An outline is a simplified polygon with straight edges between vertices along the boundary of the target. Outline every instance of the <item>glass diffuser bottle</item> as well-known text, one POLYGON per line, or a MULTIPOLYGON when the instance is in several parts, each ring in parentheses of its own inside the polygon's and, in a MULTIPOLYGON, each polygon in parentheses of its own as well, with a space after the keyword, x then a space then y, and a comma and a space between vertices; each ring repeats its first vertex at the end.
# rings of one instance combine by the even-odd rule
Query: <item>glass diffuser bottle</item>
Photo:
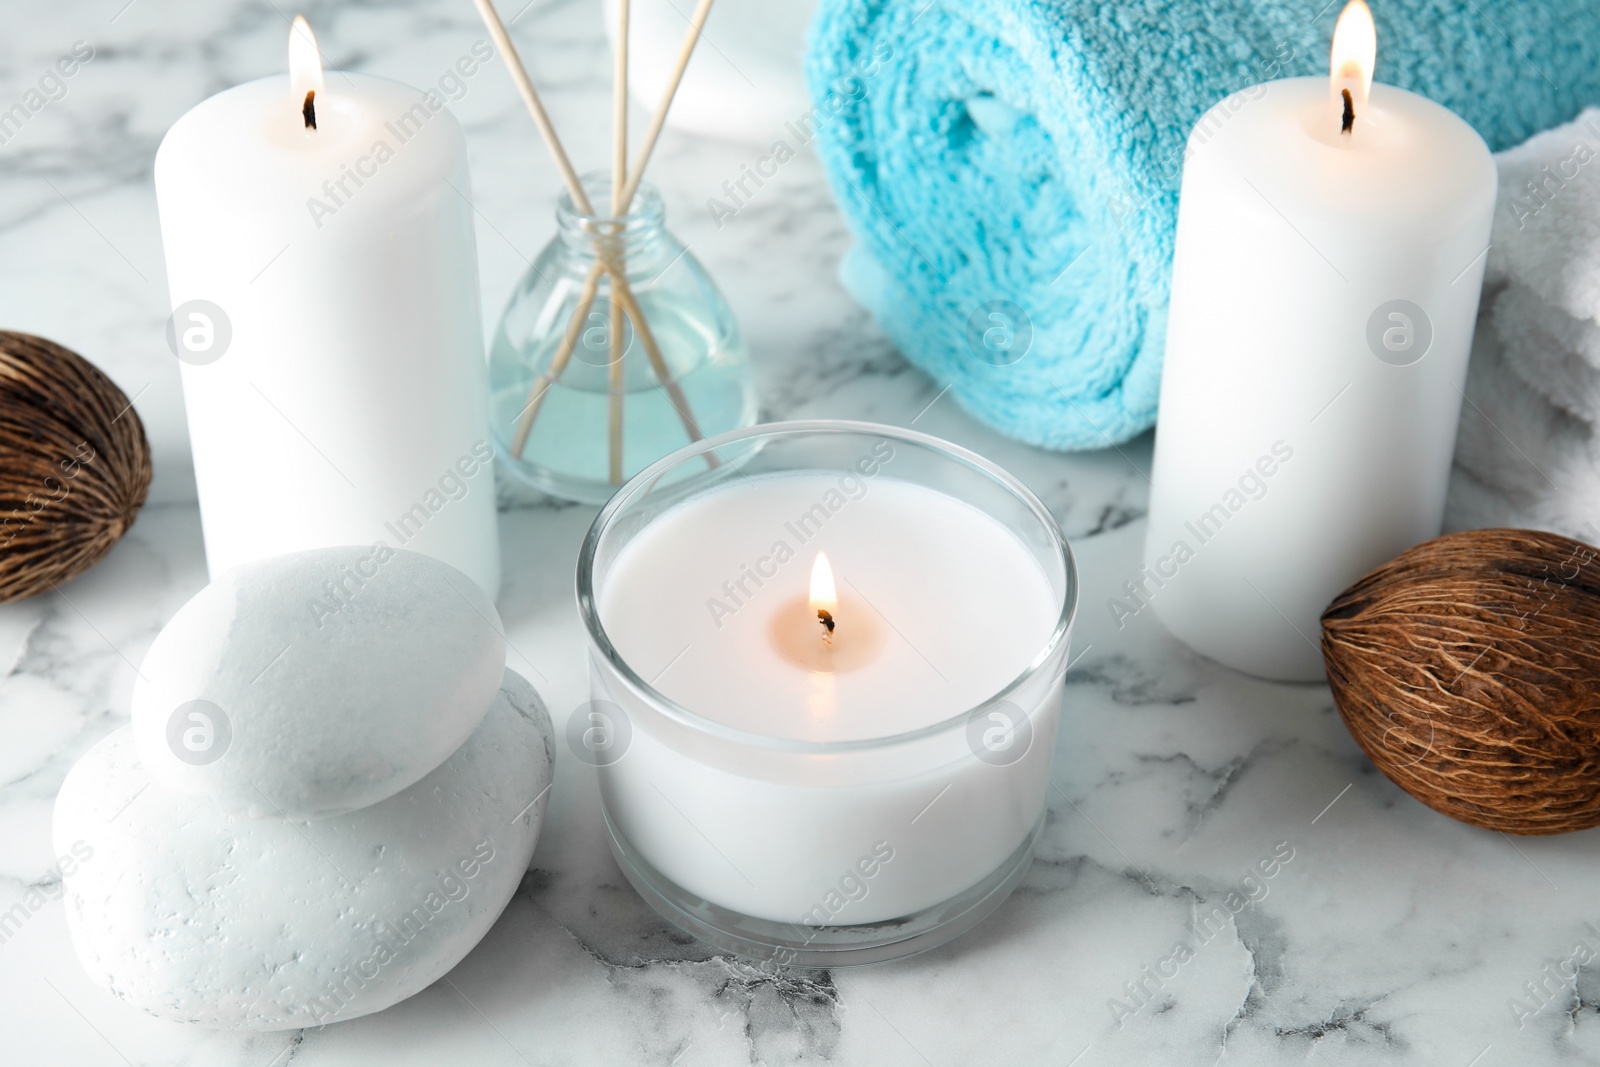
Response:
MULTIPOLYGON (((661 198, 651 186, 641 185, 628 212, 620 218, 582 213, 567 193, 557 203, 558 232, 511 294, 490 351, 491 421, 496 447, 507 467, 533 487, 564 499, 603 503, 626 479, 663 456, 695 440, 752 425, 758 413, 747 353, 727 303, 698 260, 665 227, 661 198)), ((594 206, 611 204, 610 177, 585 175, 584 188, 594 206)))

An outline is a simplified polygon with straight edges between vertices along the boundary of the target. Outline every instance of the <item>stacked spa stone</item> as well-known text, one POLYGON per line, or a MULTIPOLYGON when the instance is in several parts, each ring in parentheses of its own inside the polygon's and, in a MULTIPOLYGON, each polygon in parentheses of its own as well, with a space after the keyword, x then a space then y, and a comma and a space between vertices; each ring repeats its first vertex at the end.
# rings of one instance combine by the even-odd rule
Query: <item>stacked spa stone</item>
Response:
POLYGON ((548 714, 530 684, 504 667, 505 645, 494 604, 465 575, 430 557, 380 546, 306 551, 241 567, 220 577, 182 608, 156 639, 136 679, 131 723, 100 742, 68 773, 55 807, 54 840, 89 845, 93 857, 65 878, 68 922, 81 964, 108 992, 159 1017, 222 1028, 272 1030, 348 1019, 388 1007, 442 977, 481 939, 509 901, 531 859, 551 782, 553 755, 548 714))

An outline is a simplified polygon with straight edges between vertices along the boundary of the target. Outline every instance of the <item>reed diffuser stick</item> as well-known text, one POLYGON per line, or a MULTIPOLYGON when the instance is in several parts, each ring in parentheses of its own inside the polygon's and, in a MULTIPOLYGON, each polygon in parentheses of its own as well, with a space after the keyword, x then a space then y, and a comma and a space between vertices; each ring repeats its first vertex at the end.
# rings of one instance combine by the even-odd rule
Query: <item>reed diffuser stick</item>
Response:
POLYGON ((699 0, 682 43, 674 68, 640 149, 633 172, 621 198, 622 211, 626 211, 632 202, 665 123, 668 113, 709 14, 713 0, 699 0))
POLYGON ((614 82, 613 118, 614 130, 612 200, 611 209, 613 217, 620 220, 626 209, 623 191, 628 175, 627 155, 630 0, 619 0, 619 29, 616 47, 614 82))
POLYGON ((613 485, 622 485, 623 461, 624 339, 625 319, 617 281, 626 276, 626 263, 623 245, 624 215, 622 208, 622 189, 627 177, 628 50, 630 19, 630 0, 619 0, 619 23, 615 56, 613 115, 613 165, 611 210, 617 243, 613 257, 617 270, 613 273, 610 293, 608 386, 609 392, 609 424, 610 480, 613 485))
POLYGON ((609 346, 608 381, 608 405, 609 477, 612 485, 621 485, 623 480, 623 410, 624 388, 624 353, 623 348, 624 314, 614 278, 609 298, 608 342, 609 346))
POLYGON ((491 0, 474 0, 481 18, 506 61, 512 77, 561 174, 576 207, 583 215, 594 215, 593 209, 573 166, 510 37, 491 0))
MULTIPOLYGON (((633 323, 657 379, 661 382, 691 441, 697 441, 704 437, 680 384, 671 374, 659 345, 648 331, 637 329, 646 319, 631 289, 618 289, 618 295, 633 323)), ((708 452, 704 455, 710 467, 717 467, 721 462, 713 453, 708 452)))
MULTIPOLYGON (((713 0, 700 0, 690 20, 673 70, 636 158, 631 176, 619 199, 616 213, 619 217, 629 209, 664 126, 668 114, 709 15, 713 0)), ((704 436, 680 385, 671 374, 660 349, 648 329, 639 329, 645 318, 629 290, 623 290, 622 295, 653 370, 677 412, 691 442, 700 440, 704 436)), ((720 466, 720 459, 710 450, 703 455, 711 468, 720 466)))
POLYGON ((550 388, 565 370, 575 350, 577 342, 597 294, 600 270, 590 272, 581 290, 577 304, 554 358, 546 371, 536 379, 530 391, 529 398, 520 416, 512 447, 512 456, 520 458, 524 450, 535 419, 550 388))

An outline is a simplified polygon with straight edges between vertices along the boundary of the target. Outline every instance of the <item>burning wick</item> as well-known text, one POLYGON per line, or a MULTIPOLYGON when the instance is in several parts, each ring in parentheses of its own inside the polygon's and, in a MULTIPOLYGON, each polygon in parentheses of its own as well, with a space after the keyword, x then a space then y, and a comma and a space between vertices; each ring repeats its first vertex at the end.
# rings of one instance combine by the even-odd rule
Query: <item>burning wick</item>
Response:
POLYGON ((855 671, 877 661, 883 652, 885 629, 875 612, 858 596, 845 606, 841 619, 840 594, 830 561, 819 552, 813 560, 808 591, 784 600, 771 615, 768 627, 770 639, 775 650, 785 661, 813 675, 833 675, 855 671))
POLYGON ((819 553, 815 559, 811 573, 809 603, 823 629, 822 638, 824 645, 832 647, 836 626, 833 611, 837 609, 837 597, 833 574, 825 553, 819 553))
POLYGON ((288 43, 288 61, 290 100, 298 104, 305 130, 315 131, 318 127, 315 102, 317 95, 323 92, 325 84, 320 55, 313 33, 303 17, 296 17, 291 27, 288 43))
POLYGON ((1352 136, 1358 108, 1367 117, 1376 54, 1376 32, 1371 12, 1364 0, 1350 0, 1336 22, 1331 45, 1329 65, 1332 102, 1341 110, 1341 137, 1352 136))

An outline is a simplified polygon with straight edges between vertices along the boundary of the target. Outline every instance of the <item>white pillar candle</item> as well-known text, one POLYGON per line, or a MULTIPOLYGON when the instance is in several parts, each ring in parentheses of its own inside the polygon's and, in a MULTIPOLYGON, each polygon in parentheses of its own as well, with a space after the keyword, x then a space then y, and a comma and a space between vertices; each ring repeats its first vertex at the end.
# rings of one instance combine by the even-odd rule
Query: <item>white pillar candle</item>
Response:
POLYGON ((1320 680, 1320 614, 1336 595, 1367 571, 1439 532, 1496 191, 1496 168, 1482 139, 1454 113, 1410 92, 1370 82, 1374 50, 1370 13, 1353 3, 1335 32, 1334 80, 1292 78, 1246 89, 1208 112, 1190 136, 1184 165, 1145 563, 1107 605, 1119 626, 1149 605, 1175 636, 1215 660, 1252 674, 1286 680, 1320 680), (1346 134, 1344 90, 1350 90, 1351 130, 1346 134))
POLYGON ((297 550, 379 541, 432 555, 462 570, 494 596, 500 576, 476 262, 464 136, 438 96, 380 78, 331 71, 324 79, 308 32, 299 21, 291 35, 291 75, 265 78, 219 93, 184 115, 164 138, 155 162, 155 180, 174 317, 168 335, 183 363, 181 370, 209 566, 213 575, 242 562, 297 550))
POLYGON ((657 871, 699 898, 736 913, 807 929, 895 920, 951 900, 992 874, 1030 841, 1044 811, 1062 689, 1066 632, 1074 591, 1063 545, 1053 549, 1064 573, 1049 577, 1034 546, 972 503, 891 473, 921 462, 920 447, 884 437, 840 472, 801 471, 744 477, 676 504, 633 533, 599 580, 596 694, 625 710, 629 733, 624 754, 600 768, 605 807, 614 829, 657 871), (823 552, 833 581, 816 580, 823 552))

